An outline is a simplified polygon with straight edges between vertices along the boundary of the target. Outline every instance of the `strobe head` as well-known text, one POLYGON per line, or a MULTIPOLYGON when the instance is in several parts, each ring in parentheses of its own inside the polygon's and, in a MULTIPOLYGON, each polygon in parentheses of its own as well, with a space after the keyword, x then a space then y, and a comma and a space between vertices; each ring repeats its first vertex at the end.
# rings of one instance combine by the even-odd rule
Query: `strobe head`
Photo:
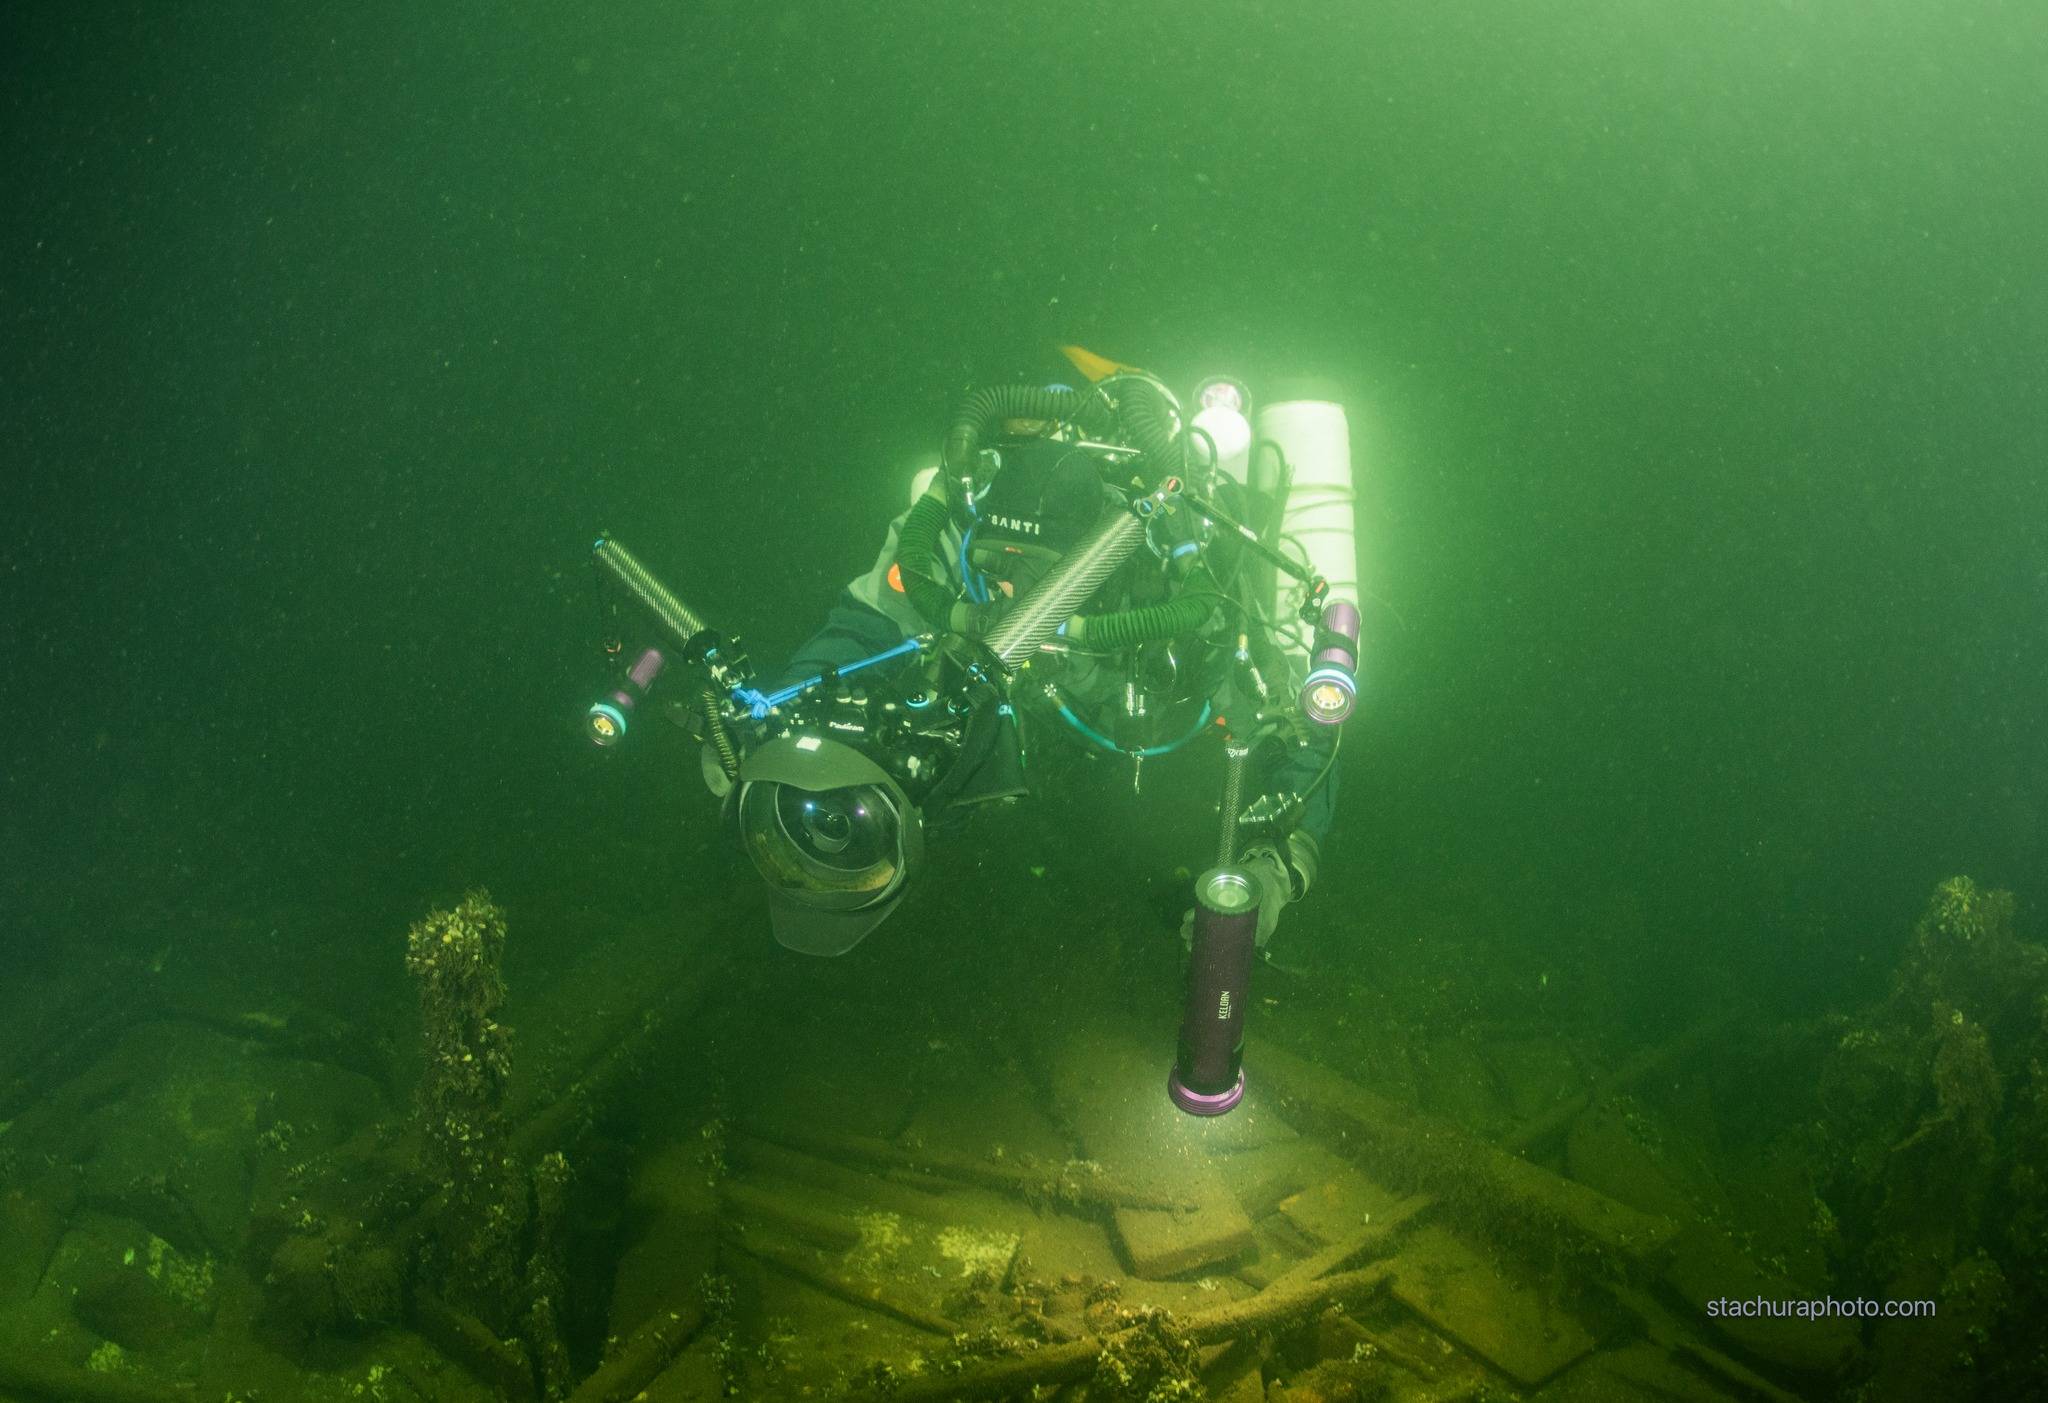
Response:
POLYGON ((1316 650, 1300 693, 1300 704, 1307 719, 1321 725, 1335 725, 1346 719, 1354 709, 1357 691, 1356 672, 1360 620, 1355 606, 1341 599, 1326 606, 1316 633, 1316 650))
POLYGON ((594 744, 600 747, 612 746, 624 738, 639 700, 647 694, 665 665, 665 657, 659 649, 649 648, 641 653, 618 688, 591 705, 585 715, 586 733, 594 744))

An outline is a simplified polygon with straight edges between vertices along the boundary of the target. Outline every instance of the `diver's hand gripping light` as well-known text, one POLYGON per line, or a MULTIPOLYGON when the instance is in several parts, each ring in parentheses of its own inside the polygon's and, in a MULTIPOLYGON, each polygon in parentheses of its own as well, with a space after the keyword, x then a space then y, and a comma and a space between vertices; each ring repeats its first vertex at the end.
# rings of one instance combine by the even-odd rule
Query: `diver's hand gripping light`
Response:
POLYGON ((1300 693, 1300 706, 1309 720, 1324 725, 1334 725, 1346 719, 1354 708, 1357 690, 1356 675, 1360 615, 1349 601, 1337 600, 1326 606, 1316 633, 1316 652, 1300 693))
POLYGON ((618 688, 590 706, 586 714, 586 730, 592 742, 601 747, 611 746, 624 737, 639 700, 644 697, 665 666, 665 657, 659 649, 647 648, 637 659, 618 688))

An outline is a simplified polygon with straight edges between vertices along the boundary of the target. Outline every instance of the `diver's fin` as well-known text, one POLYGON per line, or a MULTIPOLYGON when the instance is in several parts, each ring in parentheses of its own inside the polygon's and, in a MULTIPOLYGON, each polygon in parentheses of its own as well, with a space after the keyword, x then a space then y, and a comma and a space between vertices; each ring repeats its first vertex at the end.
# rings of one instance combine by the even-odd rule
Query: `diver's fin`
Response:
POLYGON ((1113 374, 1121 372, 1140 372, 1138 367, 1125 365, 1096 354, 1076 345, 1066 345, 1058 348, 1076 369, 1092 383, 1099 382, 1113 374))

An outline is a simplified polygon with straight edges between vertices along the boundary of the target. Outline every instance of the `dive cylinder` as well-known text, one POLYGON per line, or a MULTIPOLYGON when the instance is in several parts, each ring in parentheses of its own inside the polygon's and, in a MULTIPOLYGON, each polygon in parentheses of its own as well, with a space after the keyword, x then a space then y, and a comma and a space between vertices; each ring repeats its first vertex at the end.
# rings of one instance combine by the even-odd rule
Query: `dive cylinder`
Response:
MULTIPOLYGON (((1352 461, 1348 422, 1343 407, 1333 401, 1298 399, 1268 404, 1257 413, 1258 438, 1278 446, 1282 453, 1252 453, 1252 489, 1273 499, 1285 494, 1274 544, 1284 555, 1305 559, 1312 572, 1328 581, 1328 599, 1354 601, 1360 599, 1352 461)), ((1295 618, 1305 597, 1298 582, 1275 571, 1269 601, 1275 619, 1295 618)), ((1297 650, 1299 662, 1307 664, 1306 650, 1297 650)))

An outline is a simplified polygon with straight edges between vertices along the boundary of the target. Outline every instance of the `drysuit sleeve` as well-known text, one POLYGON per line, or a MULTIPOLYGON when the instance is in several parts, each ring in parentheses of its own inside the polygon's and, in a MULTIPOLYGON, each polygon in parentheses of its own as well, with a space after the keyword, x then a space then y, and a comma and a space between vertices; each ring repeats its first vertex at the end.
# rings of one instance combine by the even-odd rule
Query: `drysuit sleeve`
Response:
POLYGON ((826 618, 824 625, 796 650, 776 680, 775 687, 787 686, 833 668, 843 668, 898 644, 907 636, 893 619, 859 600, 850 590, 843 590, 826 618))
MULTIPOLYGON (((891 575, 899 551, 898 537, 907 512, 892 521, 873 567, 847 584, 819 630, 797 649, 774 683, 780 688, 813 676, 828 668, 841 668, 885 650, 928 628, 891 575)), ((941 560, 949 565, 949 575, 956 573, 961 536, 950 526, 942 539, 941 560)), ((888 676, 904 664, 894 660, 875 669, 877 677, 888 676)))

